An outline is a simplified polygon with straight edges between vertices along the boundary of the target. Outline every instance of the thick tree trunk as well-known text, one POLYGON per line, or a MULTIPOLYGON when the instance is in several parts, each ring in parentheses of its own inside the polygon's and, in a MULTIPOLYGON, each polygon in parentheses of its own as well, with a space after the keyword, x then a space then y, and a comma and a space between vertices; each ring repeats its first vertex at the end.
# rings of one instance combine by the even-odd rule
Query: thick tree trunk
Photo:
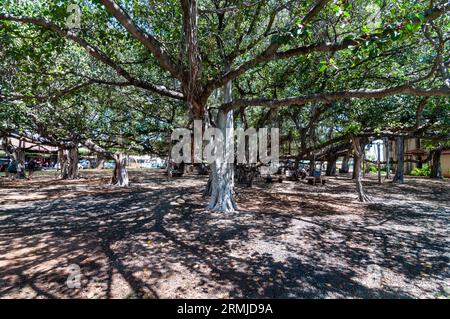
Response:
POLYGON ((309 161, 310 163, 309 176, 313 176, 314 174, 316 163, 315 159, 315 155, 311 153, 309 161))
MULTIPOLYGON (((171 147, 169 147, 166 163, 166 171, 168 179, 171 179, 172 177, 173 168, 171 156, 171 147)), ((173 145, 171 143, 170 135, 168 138, 169 145, 173 145)))
POLYGON ((306 135, 307 129, 305 128, 301 128, 299 132, 300 136, 300 154, 303 154, 306 150, 307 146, 306 135))
POLYGON ((189 172, 189 165, 187 165, 183 162, 179 164, 178 169, 180 175, 182 176, 187 173, 189 172))
POLYGON ((365 146, 363 146, 363 150, 362 165, 363 178, 365 178, 366 173, 368 173, 368 166, 366 162, 365 146))
POLYGON ((59 178, 63 179, 67 179, 68 173, 68 160, 67 155, 64 149, 60 147, 58 150, 58 161, 60 173, 59 174, 59 178))
POLYGON ((253 181, 254 177, 256 174, 256 167, 251 164, 249 166, 245 165, 237 165, 235 168, 235 173, 234 180, 238 183, 247 187, 250 188, 253 186, 253 181))
POLYGON ((396 173, 393 180, 394 183, 400 183, 400 184, 404 183, 404 138, 402 137, 397 137, 396 141, 397 151, 397 162, 396 173))
POLYGON ((441 149, 437 149, 432 151, 431 152, 431 157, 430 178, 437 179, 441 179, 443 178, 441 166, 441 157, 442 151, 441 149))
POLYGON ((333 155, 330 155, 327 160, 326 176, 335 176, 336 174, 336 165, 337 157, 333 155))
POLYGON ((345 173, 345 174, 349 172, 349 163, 348 165, 349 161, 349 153, 346 153, 344 157, 342 162, 342 166, 340 170, 338 171, 341 173, 345 173))
POLYGON ((7 137, 3 137, 1 141, 3 147, 6 153, 8 153, 11 158, 16 161, 17 165, 17 173, 15 177, 15 178, 19 179, 23 179, 26 178, 25 169, 25 160, 24 143, 21 139, 19 142, 19 146, 17 147, 13 146, 13 145, 7 137))
POLYGON ((96 169, 100 170, 103 169, 104 169, 105 157, 103 153, 98 152, 96 157, 97 157, 96 165, 96 169))
POLYGON ((79 177, 78 164, 79 166, 78 147, 76 146, 67 150, 69 162, 68 165, 68 179, 76 179, 79 177))
POLYGON ((362 181, 361 165, 363 160, 363 153, 364 147, 362 146, 359 138, 353 138, 354 156, 354 173, 355 177, 356 189, 358 194, 358 198, 360 202, 371 202, 371 200, 369 196, 365 193, 363 188, 362 181))
POLYGON ((12 155, 14 159, 17 163, 17 171, 16 178, 19 179, 24 179, 26 178, 25 167, 25 153, 23 149, 21 148, 15 148, 12 155))
MULTIPOLYGON (((355 180, 357 179, 357 171, 355 170, 356 160, 356 156, 357 155, 353 154, 353 164, 352 179, 355 180)), ((354 148, 356 147, 354 146, 353 146, 354 148)), ((362 159, 361 160, 362 162, 362 159)))
POLYGON ((127 157, 124 153, 119 153, 113 154, 96 144, 89 139, 84 140, 83 144, 92 151, 97 153, 97 158, 103 159, 112 159, 115 161, 115 165, 112 176, 111 180, 111 184, 115 186, 124 187, 129 186, 129 180, 127 168, 126 169, 127 163, 127 157))
POLYGON ((59 177, 62 179, 77 179, 79 174, 78 169, 78 163, 79 165, 78 156, 78 150, 77 146, 68 149, 64 149, 60 148, 58 152, 58 161, 60 165, 60 173, 59 177))
POLYGON ((210 167, 210 171, 207 185, 203 195, 206 196, 211 196, 212 192, 213 174, 214 171, 212 165, 214 164, 211 164, 210 167))
MULTIPOLYGON (((417 168, 422 169, 423 165, 422 158, 423 157, 419 155, 417 158, 417 168)), ((421 143, 421 139, 420 138, 416 138, 416 149, 421 149, 422 147, 421 143)))
POLYGON ((129 180, 127 168, 126 169, 127 163, 127 159, 126 155, 122 153, 118 153, 113 156, 115 161, 115 167, 113 173, 111 184, 115 186, 121 187, 125 187, 129 186, 129 180))
MULTIPOLYGON (((211 181, 210 186, 211 196, 209 204, 209 209, 220 212, 232 212, 238 209, 234 197, 234 117, 233 110, 226 113, 220 110, 218 113, 216 122, 224 137, 224 145, 223 158, 218 158, 211 166, 211 181)), ((227 103, 231 102, 232 98, 232 91, 231 82, 228 82, 225 87, 224 98, 224 102, 227 103)))
POLYGON ((423 167, 423 160, 422 156, 418 156, 417 161, 418 161, 417 164, 417 168, 422 169, 423 167))
POLYGON ((385 140, 386 159, 386 179, 390 179, 390 171, 391 167, 390 162, 390 145, 389 140, 387 137, 385 140))
MULTIPOLYGON (((210 168, 209 173, 208 181, 207 185, 203 194, 203 196, 210 196, 212 195, 213 183, 213 178, 215 170, 213 166, 214 166, 214 163, 210 163, 209 168, 210 168)), ((206 121, 206 123, 204 129, 206 129, 210 124, 210 120, 209 117, 206 121)))
POLYGON ((211 196, 209 204, 209 209, 220 212, 231 212, 237 210, 237 205, 234 198, 234 164, 232 164, 234 158, 230 160, 230 157, 234 155, 234 153, 231 149, 234 145, 233 140, 234 134, 232 134, 233 122, 233 111, 226 113, 219 111, 217 124, 224 135, 224 154, 223 158, 218 158, 211 166, 211 196), (227 129, 231 136, 226 136, 227 129))

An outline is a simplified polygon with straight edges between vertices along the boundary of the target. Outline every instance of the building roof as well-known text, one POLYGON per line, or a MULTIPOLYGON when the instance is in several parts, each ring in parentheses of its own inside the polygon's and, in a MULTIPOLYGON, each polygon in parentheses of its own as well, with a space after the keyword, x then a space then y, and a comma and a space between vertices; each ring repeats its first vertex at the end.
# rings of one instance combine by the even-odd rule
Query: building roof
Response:
POLYGON ((23 141, 18 140, 20 139, 14 138, 9 138, 9 139, 11 143, 14 147, 19 147, 19 146, 24 148, 28 151, 31 151, 41 153, 50 153, 57 152, 58 148, 56 147, 44 145, 38 143, 34 143, 23 141))

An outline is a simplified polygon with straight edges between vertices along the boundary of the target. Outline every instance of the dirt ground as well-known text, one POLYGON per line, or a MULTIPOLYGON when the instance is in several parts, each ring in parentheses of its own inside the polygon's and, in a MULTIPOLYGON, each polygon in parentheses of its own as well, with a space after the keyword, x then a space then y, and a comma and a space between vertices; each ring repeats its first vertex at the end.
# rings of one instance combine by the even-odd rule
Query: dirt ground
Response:
POLYGON ((374 177, 365 181, 366 190, 376 201, 370 204, 357 203, 353 182, 347 177, 330 178, 325 186, 311 186, 301 182, 287 182, 271 184, 257 182, 252 189, 236 188, 240 212, 225 214, 212 213, 205 210, 207 200, 201 196, 206 183, 206 177, 190 176, 169 180, 159 170, 131 171, 131 186, 125 190, 107 186, 107 173, 83 172, 83 178, 75 181, 53 180, 53 174, 41 174, 35 180, 10 182, 0 177, 0 298, 327 298, 448 298, 450 291, 449 260, 450 182, 407 178, 405 185, 377 184, 374 177))

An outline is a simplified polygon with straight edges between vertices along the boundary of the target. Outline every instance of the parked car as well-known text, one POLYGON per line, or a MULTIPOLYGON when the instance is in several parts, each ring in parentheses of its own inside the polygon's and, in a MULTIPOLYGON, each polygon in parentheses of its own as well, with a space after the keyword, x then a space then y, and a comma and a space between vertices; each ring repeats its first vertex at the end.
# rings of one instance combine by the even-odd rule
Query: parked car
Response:
POLYGON ((151 163, 145 163, 141 164, 142 169, 143 168, 151 169, 158 168, 159 168, 163 165, 158 165, 160 164, 153 162, 149 162, 151 163))
MULTIPOLYGON (((36 162, 35 163, 34 170, 36 171, 41 170, 45 169, 44 168, 40 163, 36 162)), ((26 162, 25 165, 25 169, 29 170, 28 169, 28 166, 29 162, 26 162)))
MULTIPOLYGON (((56 163, 53 168, 57 170, 60 170, 61 168, 61 167, 60 163, 56 163)), ((78 163, 78 167, 79 171, 80 169, 84 169, 83 165, 80 163, 78 163)))
POLYGON ((104 163, 104 168, 107 169, 114 169, 115 167, 115 162, 113 161, 109 161, 104 163))
POLYGON ((90 162, 87 160, 80 160, 79 163, 79 168, 84 169, 89 169, 90 167, 90 162))
POLYGON ((8 158, 0 158, 0 172, 5 172, 8 165, 9 165, 10 161, 10 159, 8 158))

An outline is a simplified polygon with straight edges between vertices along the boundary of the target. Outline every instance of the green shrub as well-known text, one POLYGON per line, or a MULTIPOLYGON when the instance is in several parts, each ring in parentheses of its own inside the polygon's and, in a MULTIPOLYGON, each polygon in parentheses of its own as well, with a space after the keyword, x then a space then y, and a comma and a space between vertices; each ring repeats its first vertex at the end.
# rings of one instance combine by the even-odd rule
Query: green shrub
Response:
MULTIPOLYGON (((378 166, 374 164, 369 164, 369 171, 372 173, 378 173, 378 166)), ((380 166, 380 171, 382 172, 386 172, 386 169, 383 165, 381 168, 380 166)))
POLYGON ((421 167, 423 168, 415 168, 411 171, 410 175, 415 176, 429 176, 431 171, 429 165, 427 164, 425 164, 421 167))
POLYGON ((377 173, 378 171, 377 166, 373 165, 370 165, 369 167, 369 171, 372 173, 377 173))

